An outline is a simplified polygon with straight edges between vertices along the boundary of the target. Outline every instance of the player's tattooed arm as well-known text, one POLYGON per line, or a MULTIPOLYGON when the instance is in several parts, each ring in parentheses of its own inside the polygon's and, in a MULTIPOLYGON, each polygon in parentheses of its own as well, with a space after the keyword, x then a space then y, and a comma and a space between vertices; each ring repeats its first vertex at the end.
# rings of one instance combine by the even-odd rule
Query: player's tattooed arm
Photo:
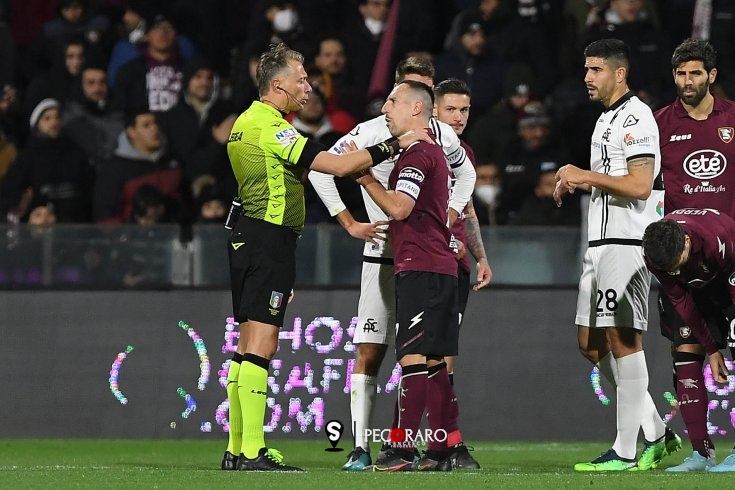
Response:
POLYGON ((476 291, 488 285, 492 278, 492 270, 488 262, 484 246, 482 239, 481 230, 472 202, 473 201, 469 201, 466 210, 466 215, 465 222, 467 247, 477 263, 477 276, 478 282, 472 287, 476 291))

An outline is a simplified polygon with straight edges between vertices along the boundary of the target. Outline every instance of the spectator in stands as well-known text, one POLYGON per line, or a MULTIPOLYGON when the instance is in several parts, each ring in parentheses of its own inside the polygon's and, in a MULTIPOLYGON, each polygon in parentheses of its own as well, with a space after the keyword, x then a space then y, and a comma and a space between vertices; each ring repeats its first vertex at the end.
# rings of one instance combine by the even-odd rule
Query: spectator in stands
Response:
POLYGON ((43 199, 52 204, 57 218, 59 222, 89 222, 91 211, 89 191, 93 175, 83 152, 61 133, 61 123, 60 104, 55 99, 44 99, 34 109, 30 117, 31 134, 26 146, 20 153, 0 183, 0 219, 4 219, 8 213, 13 214, 16 219, 23 219, 27 216, 29 203, 35 199, 43 199))
MULTIPOLYGON (((347 59, 350 63, 350 71, 354 81, 356 90, 362 95, 364 101, 368 101, 369 97, 368 90, 371 85, 379 47, 385 31, 391 4, 391 0, 359 0, 357 15, 353 15, 346 19, 340 37, 344 40, 347 59)), ((383 105, 385 93, 380 95, 377 107, 377 113, 374 113, 376 108, 372 107, 366 110, 373 116, 379 114, 379 108, 383 105)), ((397 58, 394 53, 389 60, 380 59, 391 67, 395 67, 397 58)), ((386 75, 385 87, 389 89, 393 84, 386 82, 394 77, 392 71, 387 70, 386 75)))
POLYGON ((138 187, 134 193, 132 199, 132 209, 130 221, 142 226, 149 226, 169 221, 169 211, 166 205, 166 198, 156 185, 145 184, 138 187))
MULTIPOLYGON (((350 131, 358 124, 358 120, 350 113, 339 106, 335 103, 330 104, 325 94, 324 90, 325 82, 321 72, 315 68, 310 66, 305 68, 309 75, 307 80, 310 85, 320 91, 320 100, 324 100, 326 114, 332 126, 335 131, 344 134, 350 131)), ((285 118, 290 121, 296 117, 296 113, 290 113, 285 118)))
POLYGON ((194 189, 193 195, 195 204, 196 214, 195 223, 200 224, 217 224, 222 225, 225 221, 231 199, 224 195, 215 183, 212 181, 203 185, 198 189, 194 189))
POLYGON ((238 53, 237 60, 232 68, 231 84, 232 88, 232 93, 231 102, 238 113, 242 112, 249 107, 251 103, 259 98, 256 77, 256 72, 261 53, 267 49, 267 47, 261 47, 247 51, 243 50, 238 53))
MULTIPOLYGON (((320 87, 327 100, 327 113, 343 109, 347 111, 356 118, 362 118, 365 100, 364 94, 357 90, 353 79, 349 71, 347 59, 343 42, 335 37, 325 37, 319 43, 319 50, 314 59, 313 69, 307 69, 310 78, 318 77, 320 81, 320 87)), ((358 123, 355 119, 349 128, 353 127, 358 123)))
POLYGON ((502 81, 504 76, 505 68, 499 59, 486 49, 487 39, 481 16, 475 16, 467 15, 462 17, 458 27, 460 35, 459 42, 444 52, 436 56, 434 62, 437 79, 458 78, 467 82, 473 94, 472 103, 472 110, 476 117, 480 117, 488 111, 494 104, 500 100, 502 93, 502 81))
POLYGON ((312 59, 315 54, 316 42, 312 29, 319 20, 312 17, 311 22, 306 23, 304 17, 301 13, 301 2, 286 0, 257 0, 254 4, 247 28, 249 35, 245 50, 249 52, 262 45, 285 43, 291 48, 302 53, 306 59, 312 59))
POLYGON ((458 45, 462 34, 462 27, 468 25, 467 17, 480 18, 486 38, 487 54, 493 58, 506 64, 525 63, 531 66, 539 98, 543 98, 550 91, 557 79, 557 72, 555 64, 555 55, 549 47, 549 42, 544 38, 543 33, 526 19, 519 17, 511 0, 480 0, 479 7, 464 10, 457 15, 445 43, 445 49, 449 50, 458 45))
POLYGON ((48 227, 56 223, 56 217, 53 206, 47 202, 45 203, 36 205, 32 204, 30 207, 31 210, 28 217, 28 224, 30 225, 42 227, 48 227))
POLYGON ((185 178, 189 183, 203 175, 211 175, 228 191, 228 195, 236 196, 236 185, 227 154, 226 147, 232 127, 237 116, 236 112, 229 102, 220 99, 220 79, 209 62, 200 58, 195 58, 186 65, 183 74, 183 95, 175 107, 159 116, 160 126, 168 141, 171 152, 182 164, 185 178))
MULTIPOLYGON (((290 123, 303 135, 318 142, 328 148, 334 145, 338 139, 345 135, 346 131, 336 131, 331 123, 329 115, 325 112, 326 104, 325 98, 319 88, 313 86, 310 96, 303 108, 290 123)), ((335 177, 335 182, 341 198, 357 221, 368 221, 360 188, 351 177, 335 177)), ((306 223, 329 222, 335 222, 331 217, 327 208, 323 206, 319 197, 308 179, 304 183, 304 190, 306 206, 306 223)))
POLYGON ((473 195, 473 205, 480 225, 498 225, 496 213, 502 191, 501 182, 501 171, 498 164, 491 162, 477 164, 475 188, 473 195))
POLYGON ((183 72, 183 61, 179 53, 176 41, 177 34, 174 26, 166 14, 159 12, 146 21, 146 40, 140 49, 141 56, 123 65, 118 73, 113 86, 113 102, 125 112, 139 107, 147 106, 152 112, 165 112, 177 104, 181 93, 183 72))
POLYGON ((541 166, 546 162, 554 162, 558 164, 564 161, 563 152, 556 142, 557 140, 552 133, 551 120, 544 105, 540 102, 534 101, 525 105, 521 116, 518 122, 517 134, 510 146, 508 155, 500 156, 499 162, 503 172, 503 193, 497 210, 498 224, 507 224, 515 213, 519 211, 527 196, 531 195, 541 172, 541 166))
POLYGON ((584 47, 596 39, 613 38, 624 41, 630 48, 630 64, 629 87, 647 104, 654 110, 675 97, 674 88, 670 81, 671 76, 669 40, 666 35, 649 20, 648 13, 643 9, 643 0, 610 0, 608 8, 601 8, 594 23, 589 26, 583 40, 584 47))
POLYGON ((540 171, 533 193, 527 196, 518 212, 510 218, 509 225, 536 226, 581 226, 581 214, 578 195, 574 194, 569 196, 575 202, 565 202, 564 206, 560 207, 554 202, 553 195, 556 184, 556 172, 560 166, 555 162, 541 162, 540 171))
POLYGON ((181 217, 183 212, 182 171, 178 161, 169 156, 167 144, 159 129, 155 115, 147 109, 137 109, 126 114, 125 129, 119 136, 118 145, 111 160, 102 165, 99 170, 94 192, 94 217, 97 222, 118 223, 130 221, 132 215, 133 197, 140 186, 147 184, 157 187, 166 198, 168 206, 174 216, 181 217))
POLYGON ((80 39, 87 45, 87 49, 101 56, 106 50, 104 44, 109 28, 109 21, 106 17, 93 13, 87 0, 60 0, 59 5, 59 11, 57 16, 44 24, 40 33, 33 42, 26 55, 27 68, 26 72, 29 77, 33 77, 53 67, 55 61, 64 50, 70 39, 80 39))
POLYGON ((85 60, 85 41, 80 37, 75 37, 67 40, 55 58, 52 68, 33 78, 28 85, 25 95, 24 112, 29 115, 41 100, 49 98, 56 99, 63 108, 79 79, 81 68, 85 60))
POLYGON ((468 142, 474 150, 479 161, 498 161, 498 158, 509 153, 508 145, 512 142, 517 131, 518 121, 524 107, 533 97, 533 87, 534 83, 531 68, 524 64, 520 64, 509 67, 505 74, 503 85, 503 98, 484 115, 478 119, 469 131, 468 142))
POLYGON ((81 71, 80 84, 73 92, 64 110, 62 124, 64 131, 78 146, 84 150, 91 165, 96 168, 111 157, 117 145, 117 139, 123 128, 123 113, 113 108, 109 96, 109 91, 105 69, 102 64, 86 63, 81 71))
MULTIPOLYGON (((107 71, 109 82, 114 83, 120 68, 125 64, 141 56, 140 49, 144 44, 146 39, 147 24, 155 15, 155 5, 149 0, 125 0, 124 5, 124 11, 122 19, 122 35, 113 47, 107 71)), ((181 59, 185 61, 192 58, 197 54, 194 46, 187 36, 177 33, 175 43, 181 59)))
POLYGON ((116 264, 110 269, 124 271, 121 283, 127 287, 149 287, 159 284, 166 284, 170 279, 170 258, 149 246, 150 241, 156 237, 158 231, 153 225, 169 222, 169 210, 167 206, 167 199, 155 185, 145 184, 138 187, 133 194, 130 222, 139 226, 126 229, 126 241, 118 246, 113 255, 112 260, 116 264))

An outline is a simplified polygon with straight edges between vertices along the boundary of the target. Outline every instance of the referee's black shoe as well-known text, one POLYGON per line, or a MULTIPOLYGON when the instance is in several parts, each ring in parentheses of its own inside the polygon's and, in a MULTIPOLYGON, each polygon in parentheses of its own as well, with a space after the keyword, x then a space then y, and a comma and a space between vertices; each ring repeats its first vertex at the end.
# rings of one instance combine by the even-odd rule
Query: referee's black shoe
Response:
POLYGON ((287 465, 283 463, 283 457, 280 452, 274 449, 264 447, 260 449, 257 457, 250 459, 241 453, 238 459, 236 469, 239 471, 272 471, 295 472, 300 472, 304 470, 297 467, 287 465))
POLYGON ((221 466, 221 470, 236 470, 237 460, 238 462, 238 456, 235 455, 228 451, 225 451, 222 461, 221 466))

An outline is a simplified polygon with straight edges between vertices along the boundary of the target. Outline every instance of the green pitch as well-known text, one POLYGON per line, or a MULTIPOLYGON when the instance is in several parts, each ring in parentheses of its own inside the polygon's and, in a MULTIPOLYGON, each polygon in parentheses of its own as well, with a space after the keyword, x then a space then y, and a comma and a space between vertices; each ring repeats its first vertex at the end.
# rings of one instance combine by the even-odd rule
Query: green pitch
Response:
MULTIPOLYGON (((307 473, 279 474, 224 472, 219 469, 220 459, 226 445, 224 436, 222 441, 126 440, 0 440, 0 489, 7 489, 195 489, 311 489, 342 489, 347 490, 367 488, 382 490, 397 488, 477 488, 519 489, 598 488, 622 489, 731 488, 732 474, 667 474, 660 469, 647 472, 616 474, 577 474, 571 469, 574 463, 592 459, 608 448, 602 443, 588 443, 471 442, 475 449, 473 455, 483 467, 477 472, 427 473, 346 473, 339 470, 347 453, 326 453, 327 440, 304 441, 273 441, 273 446, 283 452, 287 463, 305 467, 307 473)), ((663 467, 679 464, 691 452, 686 441, 683 450, 664 460, 663 467)), ((721 458, 731 450, 729 444, 719 443, 721 458)))

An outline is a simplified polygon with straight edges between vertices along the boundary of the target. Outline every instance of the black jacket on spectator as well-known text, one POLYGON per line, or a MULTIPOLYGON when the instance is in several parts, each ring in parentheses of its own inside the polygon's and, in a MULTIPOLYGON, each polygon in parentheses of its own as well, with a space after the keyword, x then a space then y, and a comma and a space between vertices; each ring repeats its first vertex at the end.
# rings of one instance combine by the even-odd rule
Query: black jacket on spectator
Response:
POLYGON ((91 193, 92 173, 84 153, 64 136, 54 139, 33 135, 28 139, 26 147, 18 156, 0 183, 0 217, 4 220, 8 211, 16 207, 28 187, 33 191, 33 200, 44 200, 53 205, 58 222, 88 222, 91 217, 91 193))
POLYGON ((237 113, 228 102, 219 100, 215 95, 210 101, 201 118, 183 95, 177 105, 168 111, 159 115, 158 119, 161 129, 166 136, 173 155, 182 162, 184 174, 187 180, 191 182, 201 175, 208 174, 214 176, 219 182, 229 179, 234 180, 225 144, 221 144, 215 140, 212 134, 212 127, 219 125, 224 119, 237 113))
POLYGON ((117 137, 124 130, 123 117, 121 112, 113 110, 109 104, 101 106, 81 96, 79 100, 74 99, 67 102, 63 114, 63 125, 64 131, 78 146, 84 150, 90 162, 95 168, 111 157, 117 145, 117 137))
POLYGON ((166 151, 166 144, 162 144, 161 149, 152 156, 147 156, 139 152, 130 142, 124 131, 118 139, 118 146, 112 159, 104 164, 99 170, 94 192, 94 219, 98 222, 117 223, 128 222, 131 216, 133 196, 138 187, 147 183, 156 187, 167 197, 167 213, 172 211, 174 215, 182 210, 182 171, 177 160, 170 158, 166 151))

